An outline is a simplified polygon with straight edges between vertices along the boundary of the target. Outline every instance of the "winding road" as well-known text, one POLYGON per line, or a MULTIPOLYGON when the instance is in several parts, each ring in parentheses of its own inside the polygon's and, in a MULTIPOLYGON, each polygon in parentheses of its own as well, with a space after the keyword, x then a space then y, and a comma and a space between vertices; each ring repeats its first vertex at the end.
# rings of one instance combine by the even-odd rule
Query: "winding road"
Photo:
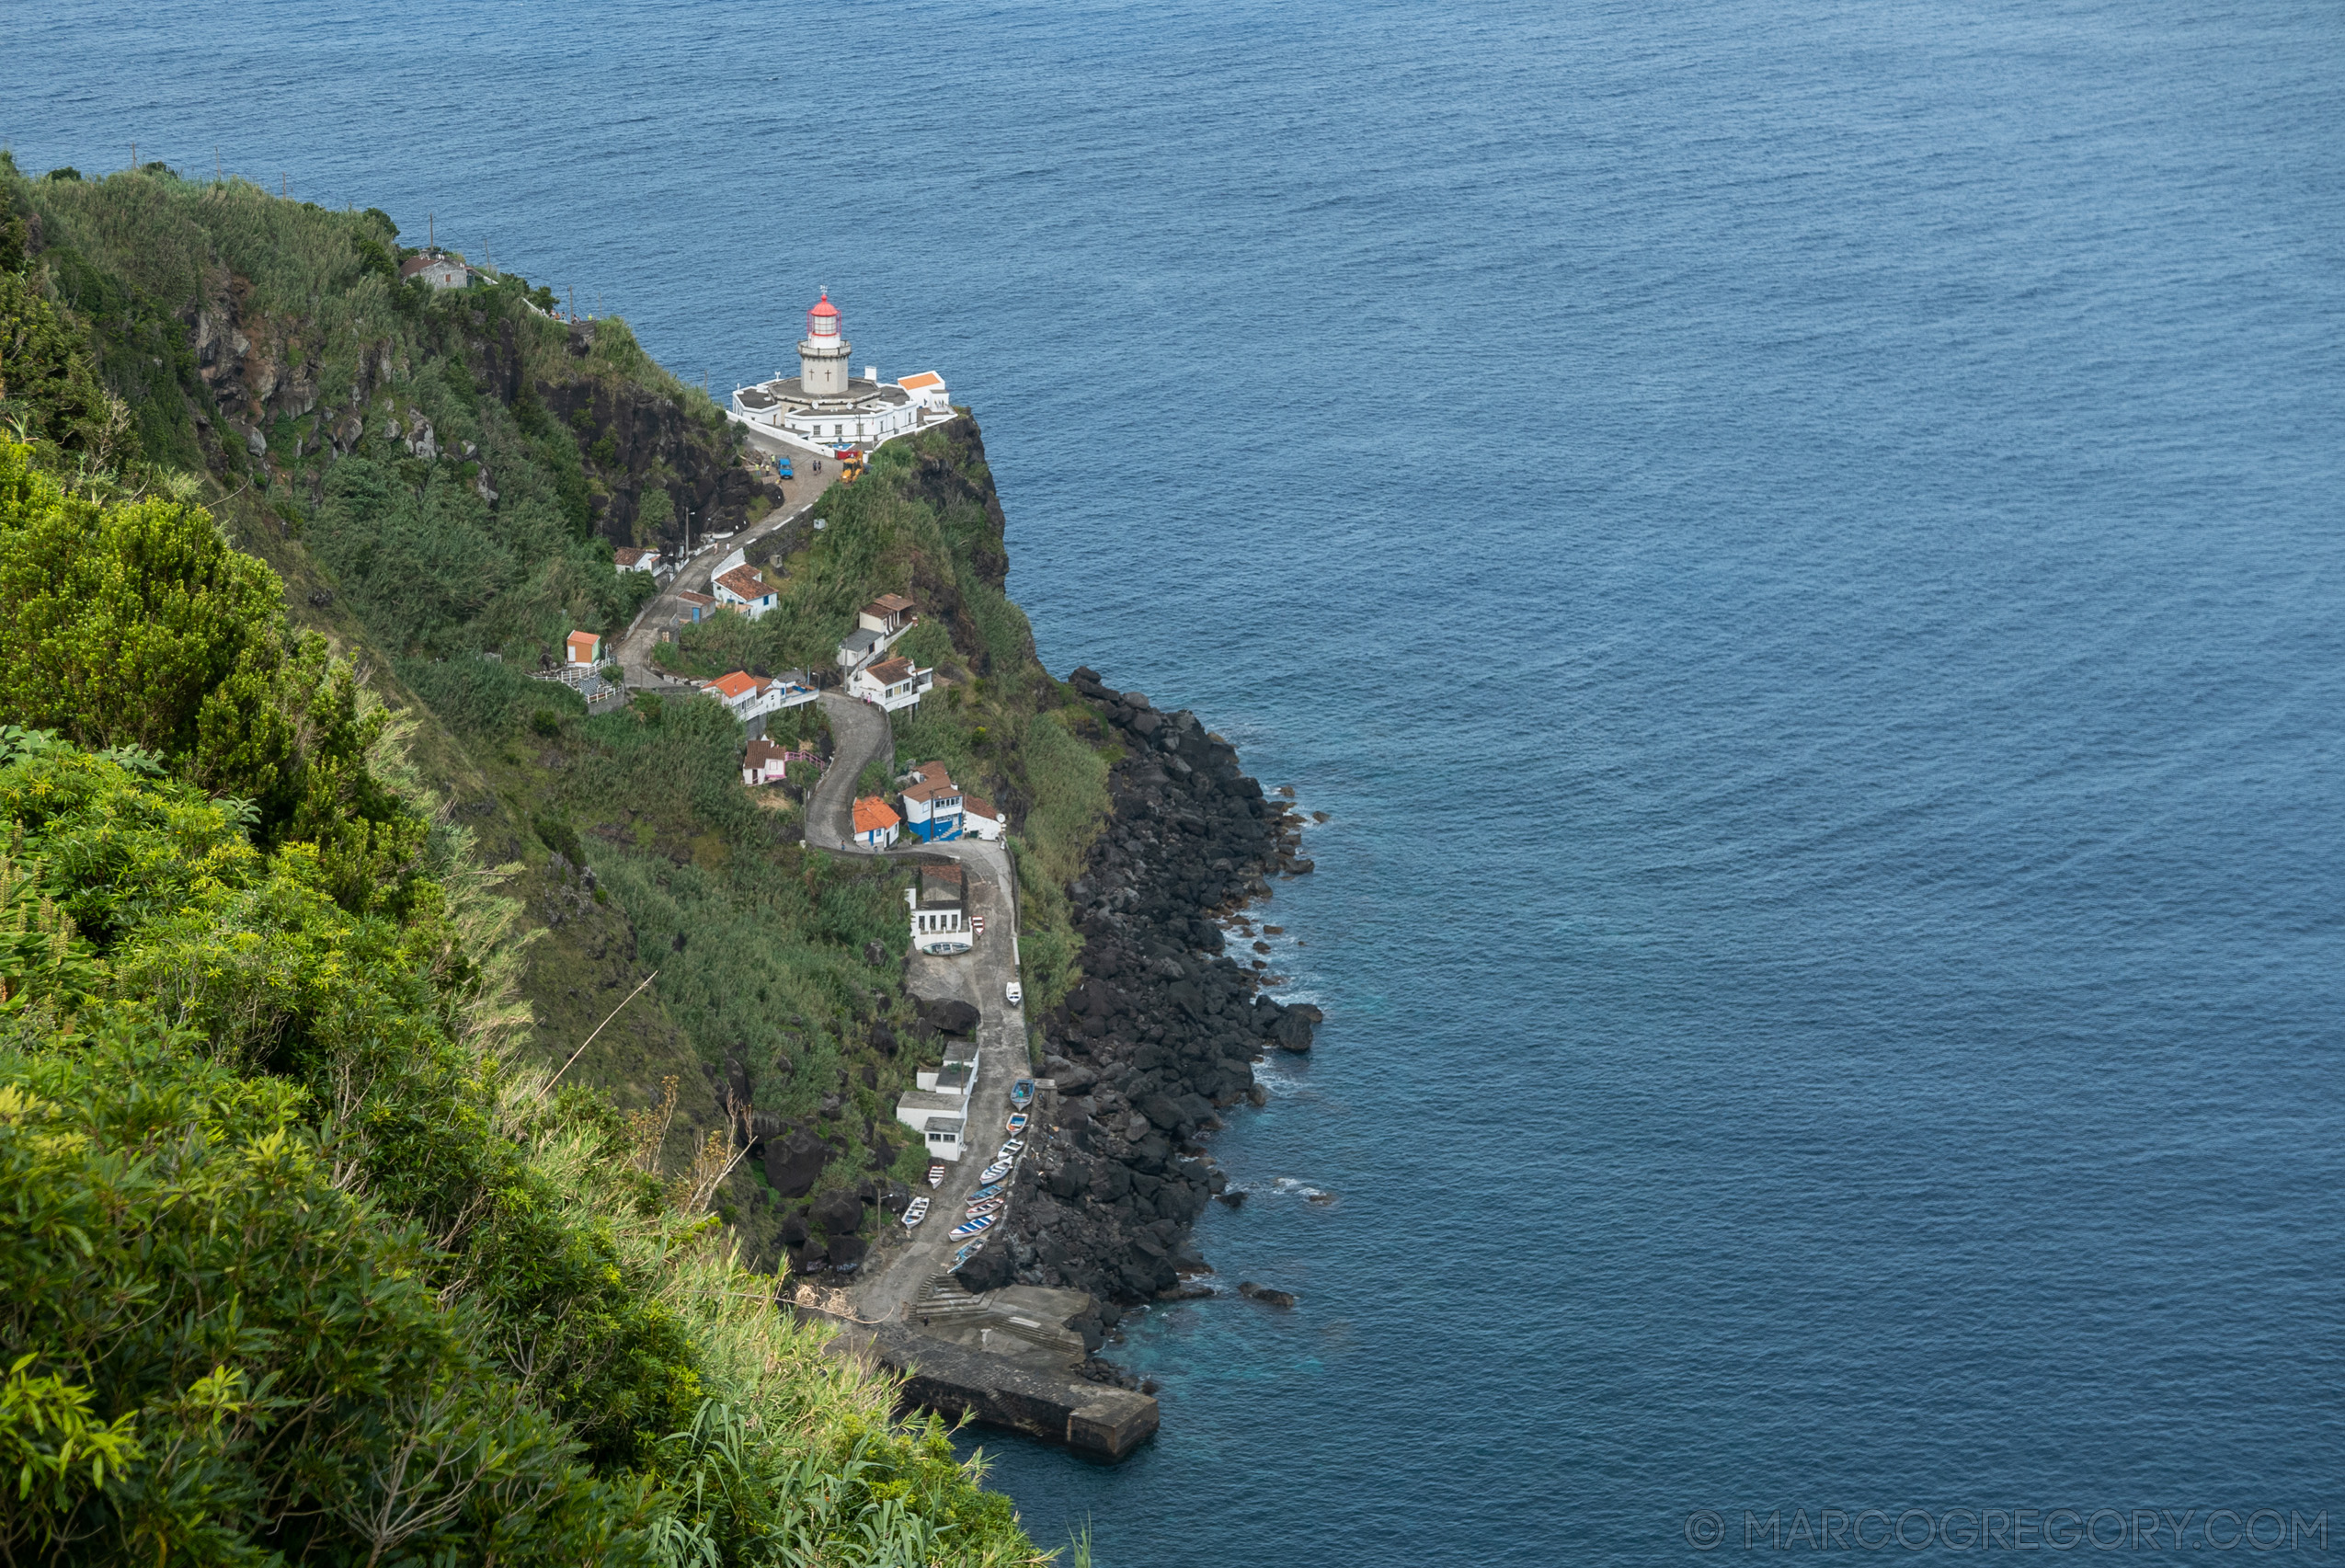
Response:
POLYGON ((978 1077, 969 1107, 966 1151, 933 1194, 929 1219, 908 1237, 893 1218, 852 1292, 857 1315, 869 1322, 900 1317, 930 1278, 949 1269, 957 1245, 946 1234, 961 1219, 979 1173, 1005 1137, 1012 1082, 1032 1076, 1023 1009, 1007 1001, 1007 985, 1017 978, 1015 874, 1005 843, 970 839, 921 845, 914 851, 871 852, 853 842, 851 819, 855 783, 871 761, 892 754, 892 732, 887 713, 870 704, 828 691, 819 698, 832 730, 833 759, 809 798, 806 816, 807 842, 817 848, 858 854, 939 853, 961 862, 967 874, 969 913, 984 919, 986 930, 967 955, 941 959, 913 953, 908 964, 907 989, 921 998, 958 997, 978 1008, 978 1077))
MULTIPOLYGON (((655 670, 651 661, 661 633, 675 625, 682 606, 679 593, 687 590, 707 593, 714 566, 735 549, 744 549, 806 512, 837 478, 837 463, 823 463, 819 471, 786 482, 784 503, 764 520, 710 544, 681 564, 673 578, 642 610, 617 641, 615 655, 628 688, 690 692, 697 683, 655 670)), ((789 457, 795 467, 810 467, 811 461, 805 450, 783 445, 751 427, 743 427, 749 444, 765 454, 789 457)))

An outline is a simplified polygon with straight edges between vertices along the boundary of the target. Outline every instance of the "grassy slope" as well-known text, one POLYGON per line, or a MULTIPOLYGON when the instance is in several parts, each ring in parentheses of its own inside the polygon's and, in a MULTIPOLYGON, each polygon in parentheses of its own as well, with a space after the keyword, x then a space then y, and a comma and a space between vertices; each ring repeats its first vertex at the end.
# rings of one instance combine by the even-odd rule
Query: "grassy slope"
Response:
MULTIPOLYGON (((515 669, 567 625, 614 626, 641 591, 611 569, 607 541, 659 516, 646 491, 670 485, 758 506, 729 481, 726 436, 610 322, 586 339, 519 308, 518 288, 440 300, 389 284, 370 248, 391 238, 372 217, 276 201, 246 187, 202 188, 150 169, 93 184, 22 181, 0 154, 0 199, 39 221, 32 275, 42 295, 74 311, 106 383, 134 418, 147 457, 187 472, 140 477, 204 500, 226 537, 278 567, 295 620, 326 634, 402 718, 406 740, 380 754, 411 795, 436 796, 452 825, 433 841, 455 857, 440 877, 475 877, 478 862, 511 862, 533 939, 520 948, 535 1021, 522 1051, 551 1066, 655 963, 662 977, 570 1071, 642 1108, 677 1080, 673 1125, 638 1116, 571 1146, 530 1132, 527 1072, 498 1104, 525 1141, 536 1192, 585 1196, 612 1139, 635 1139, 640 1173, 677 1174, 715 1116, 714 1069, 761 1062, 760 1110, 805 1117, 842 1135, 832 1183, 894 1151, 866 1147, 875 1121, 912 1065, 868 1045, 877 1018, 909 1022, 895 981, 903 941, 890 873, 806 852, 792 814, 756 804, 738 784, 738 726, 705 701, 587 718, 573 697, 515 669), (417 420, 430 421, 438 452, 414 449, 417 420), (388 539, 407 552, 387 566, 371 550, 388 539)), ((693 1331, 714 1389, 788 1413, 791 1432, 852 1434, 878 1417, 875 1386, 827 1365, 721 1272, 662 1299, 672 1311, 717 1313, 693 1331)), ((871 549, 851 517, 836 536, 852 554, 824 584, 840 620, 912 552, 955 582, 984 582, 1000 537, 945 540, 922 486, 942 482, 907 457, 858 490, 884 537, 871 549)), ((994 567, 965 620, 980 632, 958 655, 1001 678, 977 709, 1005 728, 1042 722, 1058 689, 1040 674, 994 567)), ((649 1275, 678 1258, 666 1219, 625 1223, 583 1210, 579 1221, 649 1275)), ((717 1210, 768 1246, 777 1211, 746 1165, 717 1210)), ((1047 834, 1097 817, 1042 773, 1047 834)), ((974 744, 997 748, 994 786, 1007 797, 1024 780, 1020 757, 976 726, 974 744)), ((920 1459, 951 1507, 950 1454, 938 1446, 920 1459)))
MULTIPOLYGON (((138 413, 146 450, 205 475, 208 501, 232 538, 279 570, 295 619, 332 638, 385 702, 410 716, 409 763, 493 862, 513 864, 532 933, 521 985, 536 1016, 535 1057, 558 1064, 656 967, 660 975, 580 1057, 569 1076, 637 1107, 677 1083, 668 1158, 682 1163, 745 1088, 765 1132, 803 1126, 832 1148, 823 1187, 920 1159, 889 1111, 917 1062, 873 1042, 913 1026, 899 988, 904 934, 890 875, 805 852, 797 812, 754 802, 737 780, 738 727, 715 710, 646 707, 589 719, 567 691, 520 675, 569 628, 622 626, 647 584, 614 572, 609 548, 682 505, 645 501, 657 490, 707 505, 738 469, 721 415, 644 356, 617 320, 580 333, 524 308, 520 284, 435 296, 384 276, 391 237, 379 215, 326 212, 234 183, 208 187, 145 172, 93 183, 14 182, 18 202, 37 214, 50 289, 89 318, 101 374, 138 413), (413 450, 418 420, 429 420, 437 456, 413 450)), ((1022 866, 1028 983, 1046 1007, 1073 979, 1077 946, 1059 897, 1104 814, 1108 752, 1090 719, 1037 665, 1025 619, 1002 592, 1001 515, 974 428, 967 420, 879 452, 867 477, 827 499, 829 528, 780 540, 781 610, 754 624, 726 617, 687 635, 677 662, 707 669, 823 667, 858 605, 882 590, 910 593, 927 618, 903 650, 940 670, 936 695, 898 723, 902 764, 942 757, 963 783, 1009 808, 1022 866)), ((719 1205, 758 1260, 772 1265, 784 1212, 755 1162, 742 1162, 719 1205)), ((766 499, 751 493, 732 515, 755 516, 766 499)))

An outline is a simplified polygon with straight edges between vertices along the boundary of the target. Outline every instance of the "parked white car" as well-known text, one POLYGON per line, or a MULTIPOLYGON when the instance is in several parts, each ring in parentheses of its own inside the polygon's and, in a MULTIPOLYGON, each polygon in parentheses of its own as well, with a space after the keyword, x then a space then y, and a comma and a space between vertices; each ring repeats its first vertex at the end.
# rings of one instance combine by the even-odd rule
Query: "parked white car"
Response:
POLYGON ((1006 984, 1006 1000, 1011 1006, 1022 1006, 1023 997, 1022 988, 1018 980, 1012 979, 1006 984))

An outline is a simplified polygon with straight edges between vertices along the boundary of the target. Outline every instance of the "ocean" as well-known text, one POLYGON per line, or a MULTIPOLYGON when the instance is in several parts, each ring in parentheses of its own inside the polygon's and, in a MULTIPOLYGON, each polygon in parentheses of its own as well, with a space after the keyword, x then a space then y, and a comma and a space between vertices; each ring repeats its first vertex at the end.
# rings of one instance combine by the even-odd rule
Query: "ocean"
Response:
POLYGON ((978 415, 1010 521, 1012 579, 1046 659, 1197 712, 1327 818, 1270 906, 1277 969, 1330 1015, 1311 1057, 1266 1064, 1271 1103, 1216 1139, 1248 1202, 1200 1228, 1218 1276, 1296 1291, 1290 1313, 1227 1296, 1147 1313, 1117 1354, 1162 1385, 1163 1432, 1119 1469, 988 1436, 994 1476, 1046 1545, 1088 1524, 1103 1565, 1642 1563, 1919 1539, 1925 1551, 2122 1544, 2253 1542, 2344 1551, 2345 794, 2345 15, 2329 4, 1938 3, 1083 5, 154 4, 131 8, 18 0, 0 28, 0 133, 23 166, 226 168, 317 202, 354 202, 628 319, 654 354, 719 393, 786 364, 806 308, 828 287, 863 365, 939 372, 978 415))

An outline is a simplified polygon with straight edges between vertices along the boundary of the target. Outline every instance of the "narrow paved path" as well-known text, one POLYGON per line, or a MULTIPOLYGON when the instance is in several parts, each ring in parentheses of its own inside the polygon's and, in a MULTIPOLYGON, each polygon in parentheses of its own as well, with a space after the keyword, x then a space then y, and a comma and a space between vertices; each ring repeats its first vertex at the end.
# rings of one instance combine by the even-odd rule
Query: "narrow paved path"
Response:
MULTIPOLYGON (((959 1245, 946 1234, 964 1219, 968 1195, 1007 1133, 1011 1083, 1031 1075, 1023 1009, 1007 1001, 1007 985, 1017 978, 1015 876, 1005 843, 966 840, 918 846, 921 852, 952 856, 966 867, 970 913, 984 917, 986 929, 967 955, 944 959, 912 955, 907 979, 916 995, 956 994, 979 1009, 978 1085, 970 1102, 965 1155, 950 1164, 941 1189, 915 1188, 932 1197, 931 1215, 908 1241, 895 1219, 885 1221, 892 1234, 875 1249, 852 1291, 857 1315, 868 1321, 900 1317, 929 1278, 948 1269, 959 1245)), ((834 756, 807 803, 806 841, 816 847, 852 853, 868 853, 852 841, 852 810, 855 782, 870 761, 890 755, 893 733, 884 711, 833 692, 819 697, 831 726, 834 756)), ((1007 1226, 1007 1208, 994 1229, 1007 1226)))
POLYGON ((678 592, 687 590, 706 593, 715 564, 734 550, 750 545, 807 511, 836 479, 838 464, 825 461, 820 473, 812 472, 812 459, 803 450, 786 446, 746 426, 749 444, 764 454, 789 457, 801 476, 784 482, 784 502, 764 520, 724 540, 707 545, 681 566, 665 588, 646 604, 617 642, 616 657, 628 687, 663 689, 692 685, 655 670, 651 661, 660 633, 673 624, 682 607, 678 592))

